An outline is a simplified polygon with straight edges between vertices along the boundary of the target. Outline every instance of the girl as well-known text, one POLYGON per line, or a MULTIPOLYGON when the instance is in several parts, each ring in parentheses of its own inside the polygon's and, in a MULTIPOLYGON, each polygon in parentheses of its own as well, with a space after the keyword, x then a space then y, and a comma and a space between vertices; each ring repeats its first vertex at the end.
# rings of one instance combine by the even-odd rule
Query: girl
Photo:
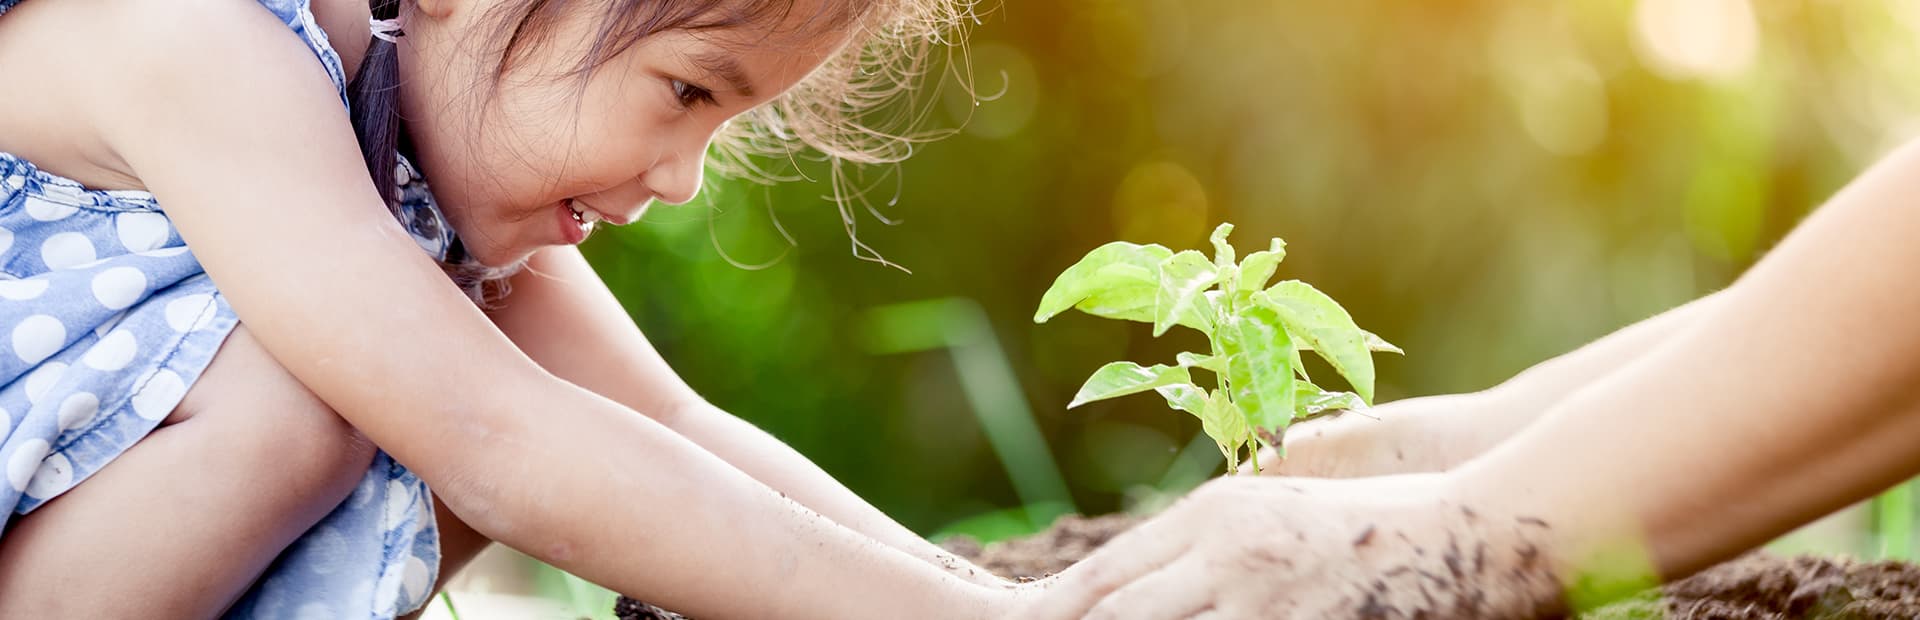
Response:
POLYGON ((0 347, 0 504, 15 506, 0 542, 0 617, 392 617, 420 606, 442 566, 454 571, 488 541, 500 541, 593 581, 702 617, 1000 617, 1021 594, 899 527, 773 438, 701 401, 652 351, 574 248, 598 225, 630 223, 654 200, 681 204, 698 192, 708 143, 736 116, 759 148, 799 141, 854 157, 846 107, 868 100, 852 81, 910 37, 939 37, 967 10, 930 0, 347 0, 0 0, 0 347))
POLYGON ((1288 461, 1276 473, 1366 479, 1337 481, 1247 477, 1216 482, 1067 572, 1030 618, 1351 617, 1535 618, 1601 603, 1720 562, 1920 472, 1920 382, 1920 289, 1912 280, 1919 262, 1920 141, 1898 149, 1831 199, 1732 286, 1534 368, 1487 392, 1401 401, 1380 407, 1370 416, 1311 422, 1287 434, 1288 461))

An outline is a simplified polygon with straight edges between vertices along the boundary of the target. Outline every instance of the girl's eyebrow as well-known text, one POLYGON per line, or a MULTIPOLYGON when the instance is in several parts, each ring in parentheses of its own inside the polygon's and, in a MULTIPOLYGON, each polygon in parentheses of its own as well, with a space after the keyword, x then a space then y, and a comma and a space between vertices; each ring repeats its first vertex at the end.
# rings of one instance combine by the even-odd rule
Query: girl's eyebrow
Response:
POLYGON ((718 50, 708 50, 693 54, 690 59, 704 70, 722 79, 744 98, 753 98, 755 90, 750 79, 737 60, 731 55, 718 50))

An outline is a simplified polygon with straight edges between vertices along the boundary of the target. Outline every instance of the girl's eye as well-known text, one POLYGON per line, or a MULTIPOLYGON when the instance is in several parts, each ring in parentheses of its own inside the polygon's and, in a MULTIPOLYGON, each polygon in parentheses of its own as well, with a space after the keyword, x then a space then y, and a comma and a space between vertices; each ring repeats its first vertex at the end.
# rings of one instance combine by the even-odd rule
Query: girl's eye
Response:
POLYGON ((678 80, 670 80, 677 102, 684 108, 690 109, 703 103, 710 104, 715 102, 713 94, 706 89, 678 80))

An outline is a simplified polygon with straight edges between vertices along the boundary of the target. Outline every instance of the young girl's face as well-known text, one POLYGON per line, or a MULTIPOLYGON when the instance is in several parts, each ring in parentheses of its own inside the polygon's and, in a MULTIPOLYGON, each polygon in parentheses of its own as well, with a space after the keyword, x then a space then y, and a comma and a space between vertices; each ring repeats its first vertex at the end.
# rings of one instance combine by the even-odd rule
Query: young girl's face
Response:
POLYGON ((495 83, 500 31, 491 0, 423 0, 401 16, 407 34, 401 41, 401 107, 419 162, 449 220, 474 258, 491 267, 511 266, 542 247, 580 243, 598 220, 620 225, 637 219, 653 199, 675 204, 691 200, 700 189, 705 152, 714 135, 730 119, 785 92, 846 43, 850 33, 801 23, 830 0, 801 0, 784 15, 719 30, 666 32, 647 37, 593 71, 583 82, 572 72, 589 53, 605 8, 600 2, 571 3, 567 13, 538 36, 495 83))

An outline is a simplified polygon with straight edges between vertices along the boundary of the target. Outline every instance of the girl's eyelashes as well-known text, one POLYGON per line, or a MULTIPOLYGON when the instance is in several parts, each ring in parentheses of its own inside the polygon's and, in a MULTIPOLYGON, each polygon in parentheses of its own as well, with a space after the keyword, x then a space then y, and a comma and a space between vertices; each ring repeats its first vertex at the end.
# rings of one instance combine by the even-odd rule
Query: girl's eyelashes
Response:
POLYGON ((670 80, 676 100, 683 109, 691 109, 703 103, 712 105, 715 101, 712 92, 706 89, 680 80, 670 80))

